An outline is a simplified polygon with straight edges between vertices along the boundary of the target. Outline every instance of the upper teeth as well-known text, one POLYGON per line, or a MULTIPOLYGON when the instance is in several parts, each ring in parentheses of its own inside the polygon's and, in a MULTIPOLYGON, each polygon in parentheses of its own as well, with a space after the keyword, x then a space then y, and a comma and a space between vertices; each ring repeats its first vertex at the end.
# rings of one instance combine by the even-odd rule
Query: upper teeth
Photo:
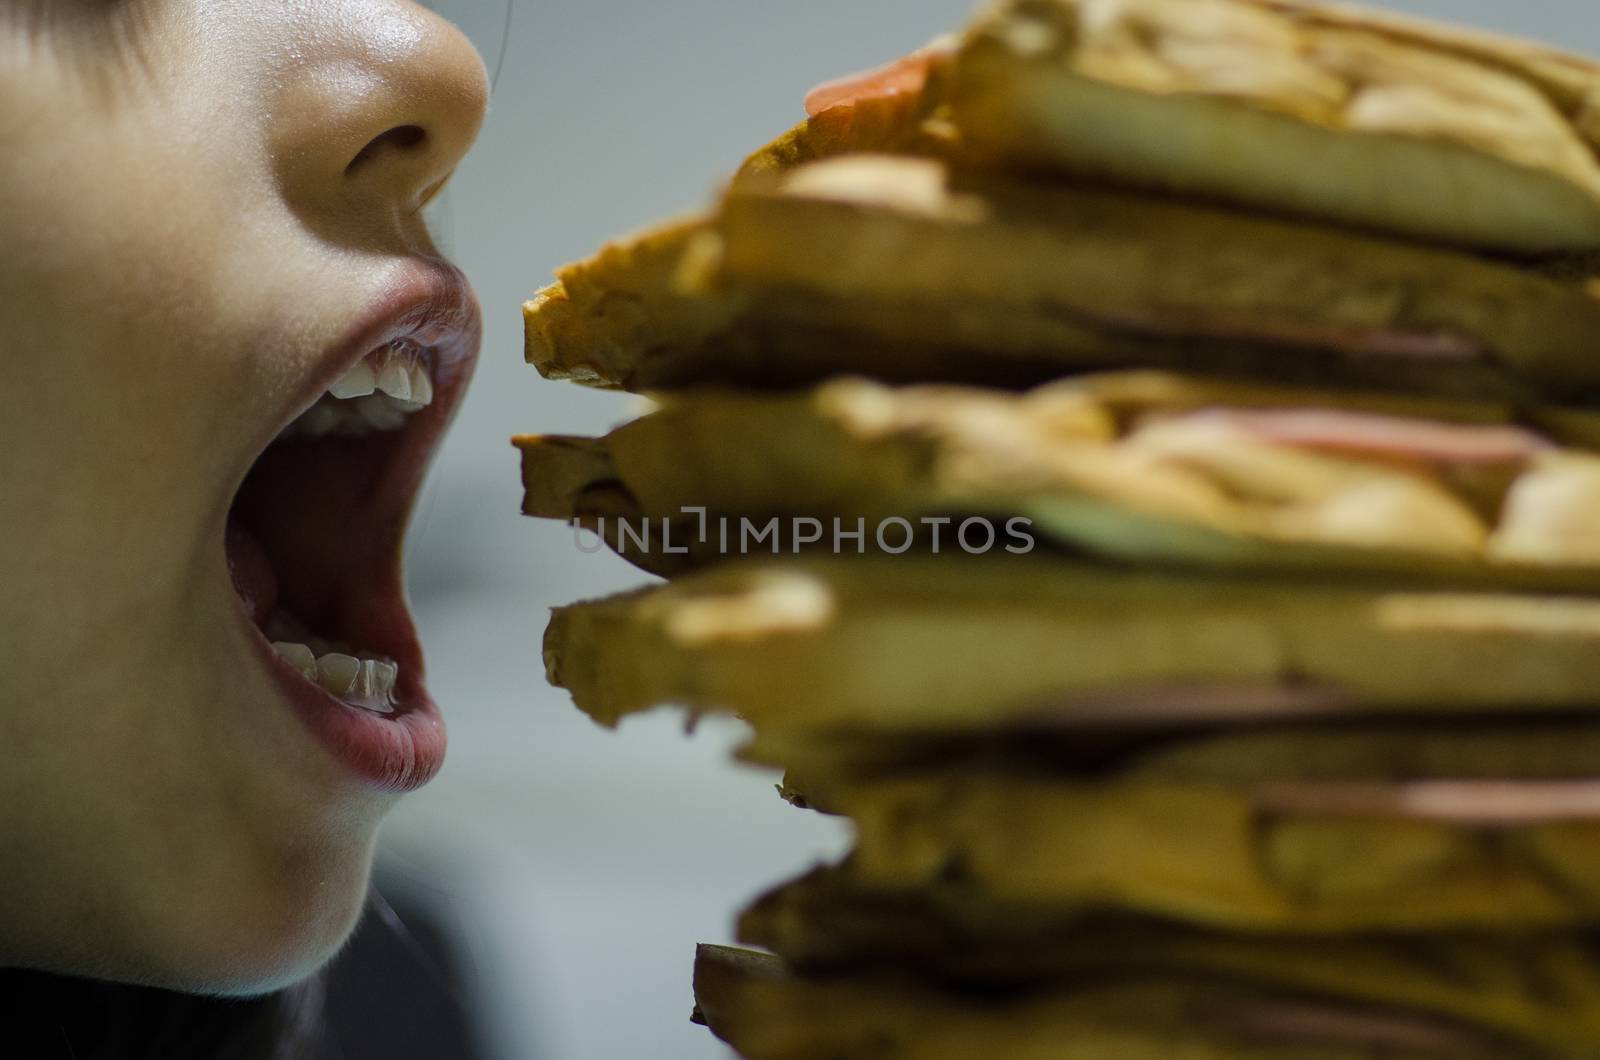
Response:
POLYGON ((407 415, 432 403, 434 392, 428 364, 419 347, 411 340, 397 340, 351 367, 318 402, 282 432, 281 437, 365 434, 373 430, 396 430, 402 426, 407 415))
POLYGON ((409 383, 411 395, 409 400, 419 407, 430 405, 434 396, 432 379, 425 364, 420 360, 411 365, 409 383))
POLYGON ((377 376, 368 359, 364 358, 354 366, 337 382, 328 391, 334 398, 349 399, 370 394, 375 390, 377 376))
POLYGON ((376 387, 397 400, 406 401, 411 400, 412 394, 409 366, 398 358, 388 357, 377 374, 376 387))

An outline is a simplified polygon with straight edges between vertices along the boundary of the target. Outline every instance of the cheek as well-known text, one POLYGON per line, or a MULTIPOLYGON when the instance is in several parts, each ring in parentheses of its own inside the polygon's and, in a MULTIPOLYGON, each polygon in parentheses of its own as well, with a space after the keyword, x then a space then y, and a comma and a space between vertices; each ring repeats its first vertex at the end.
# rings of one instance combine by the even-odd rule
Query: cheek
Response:
POLYGON ((258 292, 295 265, 292 229, 247 127, 225 125, 191 101, 130 91, 127 103, 111 108, 78 99, 82 113, 59 115, 59 137, 30 136, 11 153, 0 179, 0 234, 7 248, 0 266, 0 302, 7 319, 8 373, 33 400, 35 433, 54 433, 91 459, 87 468, 104 468, 114 454, 148 486, 178 457, 187 471, 222 467, 228 454, 214 445, 224 409, 247 423, 259 378, 253 378, 251 332, 258 292))
POLYGON ((250 173, 194 175, 206 158, 175 161, 161 145, 124 143, 125 161, 53 166, 43 157, 0 179, 0 308, 8 331, 0 359, 7 383, 0 390, 0 447, 7 453, 6 504, 0 512, 0 538, 14 547, 11 557, 0 556, 0 583, 21 588, 14 600, 49 598, 60 604, 48 614, 19 616, 14 627, 0 600, 0 628, 19 628, 20 644, 0 644, 0 655, 33 660, 35 672, 62 671, 87 650, 103 653, 142 630, 151 637, 175 637, 175 627, 151 628, 182 612, 220 547, 220 529, 234 485, 273 431, 271 410, 282 406, 284 378, 298 370, 293 329, 264 329, 261 292, 287 289, 309 273, 305 240, 250 173))
POLYGON ((74 552, 91 557, 108 547, 135 549, 141 566, 173 569, 189 554, 189 535, 221 489, 223 478, 245 442, 217 437, 230 412, 247 423, 252 398, 238 294, 220 287, 222 238, 212 231, 214 207, 201 201, 180 217, 158 187, 139 190, 136 175, 125 188, 80 186, 88 177, 74 177, 55 189, 38 189, 16 208, 32 215, 33 222, 0 212, 0 234, 10 242, 19 227, 24 250, 0 262, 0 309, 7 319, 6 397, 0 398, 0 442, 16 460, 8 464, 8 489, 50 519, 35 524, 42 534, 66 532, 74 552), (54 236, 30 243, 28 232, 43 218, 54 236))

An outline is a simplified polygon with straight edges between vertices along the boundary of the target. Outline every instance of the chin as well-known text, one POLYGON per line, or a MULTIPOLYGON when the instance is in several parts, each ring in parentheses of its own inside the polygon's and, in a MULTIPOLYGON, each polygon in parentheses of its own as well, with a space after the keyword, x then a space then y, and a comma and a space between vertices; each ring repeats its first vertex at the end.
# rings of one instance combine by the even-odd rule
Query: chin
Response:
POLYGON ((228 874, 233 880, 216 879, 204 892, 161 898, 149 895, 147 905, 161 909, 165 914, 112 950, 103 939, 84 940, 97 956, 87 965, 68 961, 62 972, 185 993, 223 997, 251 997, 275 992, 301 981, 318 971, 342 949, 361 917, 368 893, 376 830, 364 839, 295 858, 266 873, 253 864, 228 874), (113 955, 118 949, 129 957, 120 961, 113 955))

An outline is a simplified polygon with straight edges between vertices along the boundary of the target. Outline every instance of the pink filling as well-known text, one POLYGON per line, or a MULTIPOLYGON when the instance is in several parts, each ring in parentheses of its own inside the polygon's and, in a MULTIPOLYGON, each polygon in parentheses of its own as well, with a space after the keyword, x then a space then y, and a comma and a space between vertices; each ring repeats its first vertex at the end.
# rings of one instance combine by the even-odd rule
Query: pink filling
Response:
POLYGON ((812 89, 805 98, 805 110, 811 118, 834 107, 852 104, 861 99, 885 97, 922 91, 932 66, 952 54, 954 49, 948 46, 930 46, 873 70, 828 81, 812 89))
POLYGON ((1316 816, 1389 817, 1491 827, 1541 824, 1556 821, 1593 821, 1600 818, 1600 783, 1589 779, 1566 780, 1428 780, 1401 782, 1367 781, 1284 781, 1265 784, 1256 791, 1256 805, 1265 812, 1316 816))
POLYGON ((1196 419, 1219 420, 1238 427, 1263 440, 1302 448, 1390 457, 1402 457, 1447 464, 1506 464, 1523 462, 1552 447, 1550 442, 1525 428, 1501 424, 1453 424, 1359 412, 1325 409, 1255 409, 1217 408, 1191 414, 1196 419))

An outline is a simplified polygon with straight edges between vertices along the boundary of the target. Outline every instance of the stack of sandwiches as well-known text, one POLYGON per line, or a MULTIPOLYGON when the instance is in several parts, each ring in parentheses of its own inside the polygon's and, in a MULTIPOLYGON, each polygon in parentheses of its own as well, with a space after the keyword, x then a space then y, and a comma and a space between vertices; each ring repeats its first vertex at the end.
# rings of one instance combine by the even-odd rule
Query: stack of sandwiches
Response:
POLYGON ((784 770, 784 798, 854 822, 853 852, 759 898, 738 920, 743 949, 702 946, 695 967, 696 1016, 748 1060, 1366 1058, 1600 1058, 1600 521, 1600 68, 1546 48, 1379 14, 1278 0, 998 0, 959 36, 812 94, 809 120, 752 156, 711 210, 623 240, 570 267, 526 307, 527 357, 545 376, 650 394, 654 409, 602 437, 520 436, 527 514, 567 521, 665 581, 556 611, 543 646, 550 677, 603 725, 663 704, 742 716, 753 731, 742 757, 784 770))

